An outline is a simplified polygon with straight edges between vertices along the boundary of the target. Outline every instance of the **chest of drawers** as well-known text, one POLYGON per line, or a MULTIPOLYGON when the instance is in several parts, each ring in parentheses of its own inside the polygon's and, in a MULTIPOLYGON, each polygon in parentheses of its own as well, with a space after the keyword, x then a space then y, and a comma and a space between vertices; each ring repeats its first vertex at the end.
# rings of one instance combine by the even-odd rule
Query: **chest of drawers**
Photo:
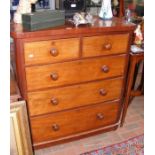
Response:
POLYGON ((79 138, 93 134, 113 130, 119 127, 124 105, 124 91, 128 61, 129 49, 132 37, 133 31, 135 28, 134 24, 127 23, 120 19, 115 18, 111 20, 112 26, 108 27, 104 26, 106 21, 96 19, 96 22, 94 26, 87 26, 75 28, 71 25, 67 24, 61 27, 54 28, 40 31, 30 32, 24 31, 20 24, 12 25, 11 30, 11 35, 14 39, 16 55, 16 59, 17 77, 22 96, 26 100, 28 109, 33 145, 35 149, 52 145, 70 140, 79 138))

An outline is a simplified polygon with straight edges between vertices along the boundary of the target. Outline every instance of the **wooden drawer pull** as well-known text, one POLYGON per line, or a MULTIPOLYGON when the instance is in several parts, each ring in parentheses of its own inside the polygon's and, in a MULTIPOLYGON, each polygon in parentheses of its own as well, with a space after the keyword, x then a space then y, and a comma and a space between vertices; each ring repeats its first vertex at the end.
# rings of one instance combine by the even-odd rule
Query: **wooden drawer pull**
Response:
POLYGON ((100 89, 99 91, 100 95, 105 96, 107 93, 108 92, 104 89, 100 89))
POLYGON ((59 125, 55 124, 54 125, 53 123, 52 128, 54 131, 58 131, 60 129, 59 125))
POLYGON ((57 73, 51 73, 51 75, 50 75, 52 79, 53 81, 54 79, 54 81, 58 79, 59 77, 57 73))
POLYGON ((56 48, 52 48, 50 51, 51 55, 55 57, 56 56, 59 54, 58 50, 56 48))
POLYGON ((107 44, 103 44, 105 45, 103 46, 105 50, 110 50, 112 47, 113 46, 109 43, 105 43, 107 44))
POLYGON ((108 73, 109 71, 109 67, 105 65, 103 67, 102 65, 102 70, 104 73, 108 73))
POLYGON ((58 105, 59 103, 58 99, 57 98, 53 98, 52 97, 51 102, 53 105, 58 105))
POLYGON ((103 120, 104 119, 104 115, 102 113, 98 113, 96 116, 98 120, 103 120))

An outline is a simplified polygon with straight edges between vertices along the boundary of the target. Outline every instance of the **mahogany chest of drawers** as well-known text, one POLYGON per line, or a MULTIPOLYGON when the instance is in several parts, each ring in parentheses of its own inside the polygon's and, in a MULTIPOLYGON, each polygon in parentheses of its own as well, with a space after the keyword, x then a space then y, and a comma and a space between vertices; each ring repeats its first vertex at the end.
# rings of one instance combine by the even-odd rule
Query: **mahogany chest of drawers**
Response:
POLYGON ((111 20, 111 26, 106 27, 106 22, 99 19, 97 19, 93 26, 89 26, 89 25, 76 28, 71 25, 67 24, 63 26, 55 28, 32 32, 24 31, 20 25, 11 24, 11 35, 14 39, 16 55, 16 59, 17 77, 22 96, 26 101, 29 114, 30 125, 33 145, 35 149, 71 140, 98 133, 116 129, 121 124, 121 117, 124 110, 124 92, 130 45, 134 28, 136 27, 131 23, 127 23, 121 19, 115 18, 111 20))

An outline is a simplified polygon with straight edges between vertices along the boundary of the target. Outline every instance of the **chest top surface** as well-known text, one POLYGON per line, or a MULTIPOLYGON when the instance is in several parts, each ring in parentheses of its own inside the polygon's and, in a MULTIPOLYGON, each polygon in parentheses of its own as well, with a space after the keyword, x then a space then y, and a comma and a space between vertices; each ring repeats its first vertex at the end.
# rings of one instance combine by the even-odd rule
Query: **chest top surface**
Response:
POLYGON ((11 33, 11 37, 16 38, 30 38, 39 37, 52 36, 67 35, 65 36, 74 35, 80 35, 98 33, 108 33, 117 31, 118 32, 129 31, 133 31, 135 28, 135 24, 127 22, 122 18, 115 18, 115 17, 110 20, 104 20, 97 18, 99 17, 94 17, 93 23, 95 24, 91 25, 82 25, 76 28, 74 25, 66 21, 65 25, 59 26, 57 27, 40 30, 34 31, 30 31, 24 30, 24 29, 21 24, 19 24, 11 23, 11 29, 10 27, 11 33))

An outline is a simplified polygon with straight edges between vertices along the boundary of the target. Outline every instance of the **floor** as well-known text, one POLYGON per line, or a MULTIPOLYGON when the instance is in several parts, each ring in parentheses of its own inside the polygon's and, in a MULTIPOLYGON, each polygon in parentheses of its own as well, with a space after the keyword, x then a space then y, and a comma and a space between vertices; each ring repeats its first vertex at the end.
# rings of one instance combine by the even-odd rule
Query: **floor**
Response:
POLYGON ((117 130, 106 133, 95 135, 97 136, 92 136, 88 138, 85 138, 80 140, 51 147, 48 148, 35 151, 35 155, 79 155, 82 153, 87 152, 92 150, 110 145, 116 143, 121 142, 130 138, 144 133, 144 126, 143 128, 144 122, 144 97, 142 96, 138 97, 135 97, 131 103, 128 109, 128 110, 124 126, 122 127, 117 129, 117 130))

